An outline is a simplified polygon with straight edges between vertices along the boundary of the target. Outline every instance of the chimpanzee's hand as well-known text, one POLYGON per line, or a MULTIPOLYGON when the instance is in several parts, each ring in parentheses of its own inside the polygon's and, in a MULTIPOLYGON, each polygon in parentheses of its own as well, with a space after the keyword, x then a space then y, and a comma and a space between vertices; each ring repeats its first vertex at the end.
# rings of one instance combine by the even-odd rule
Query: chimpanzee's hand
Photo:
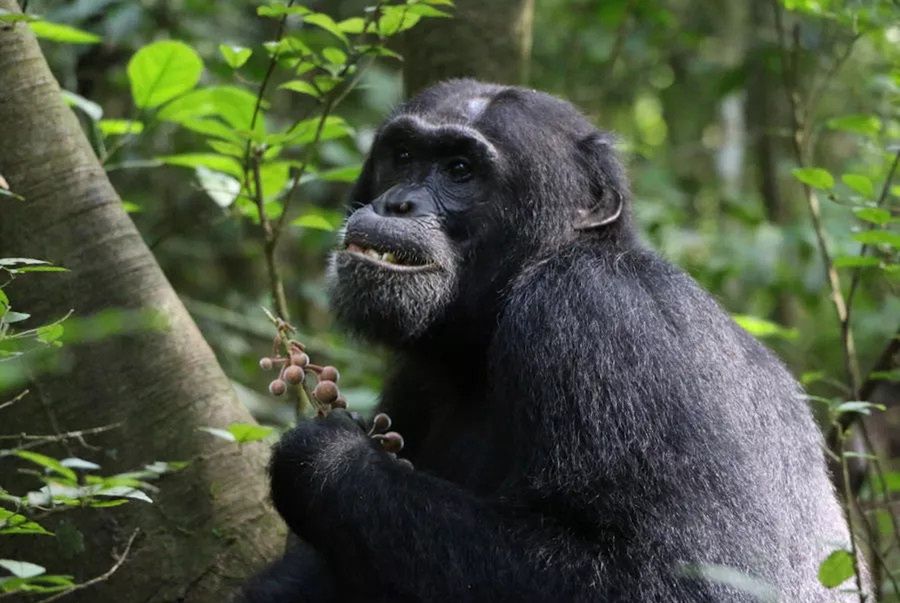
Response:
POLYGON ((271 483, 271 496, 276 508, 294 532, 302 538, 310 539, 309 524, 324 522, 323 516, 340 495, 342 481, 355 479, 354 475, 371 468, 371 460, 374 455, 383 454, 363 429, 361 420, 355 414, 336 408, 325 417, 302 421, 294 428, 286 433, 274 448, 269 468, 271 483))

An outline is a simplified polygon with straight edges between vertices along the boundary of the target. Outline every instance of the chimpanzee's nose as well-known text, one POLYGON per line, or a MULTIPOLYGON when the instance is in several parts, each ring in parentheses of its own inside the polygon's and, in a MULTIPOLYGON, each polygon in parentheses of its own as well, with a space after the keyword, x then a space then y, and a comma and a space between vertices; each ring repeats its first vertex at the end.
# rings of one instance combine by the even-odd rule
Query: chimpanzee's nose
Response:
POLYGON ((420 187, 399 186, 390 189, 372 202, 373 208, 378 215, 385 217, 421 217, 434 212, 434 205, 428 192, 420 187))

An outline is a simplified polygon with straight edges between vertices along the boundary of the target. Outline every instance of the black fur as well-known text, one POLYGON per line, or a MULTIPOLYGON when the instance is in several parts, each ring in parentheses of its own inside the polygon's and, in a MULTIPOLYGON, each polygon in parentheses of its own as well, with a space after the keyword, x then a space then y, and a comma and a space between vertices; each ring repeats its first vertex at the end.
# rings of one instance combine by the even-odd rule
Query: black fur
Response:
POLYGON ((359 333, 387 342, 397 350, 396 368, 383 393, 382 407, 405 437, 413 471, 383 453, 344 412, 300 424, 276 446, 271 467, 273 501, 293 531, 308 543, 253 582, 245 594, 250 601, 754 601, 753 588, 775 592, 782 602, 836 601, 842 596, 819 585, 816 568, 834 547, 847 546, 847 528, 824 467, 821 437, 793 379, 777 359, 741 329, 693 280, 639 244, 632 224, 626 180, 607 136, 598 132, 569 104, 536 91, 457 80, 438 85, 400 107, 381 129, 354 195, 345 241, 408 252, 432 267, 420 272, 397 272, 340 249, 332 262, 334 306, 340 318, 359 333), (750 589, 702 573, 708 566, 725 566, 753 578, 750 589), (472 177, 455 181, 446 176, 454 152, 472 158, 472 177), (309 562, 310 547, 320 555, 321 564, 309 562))

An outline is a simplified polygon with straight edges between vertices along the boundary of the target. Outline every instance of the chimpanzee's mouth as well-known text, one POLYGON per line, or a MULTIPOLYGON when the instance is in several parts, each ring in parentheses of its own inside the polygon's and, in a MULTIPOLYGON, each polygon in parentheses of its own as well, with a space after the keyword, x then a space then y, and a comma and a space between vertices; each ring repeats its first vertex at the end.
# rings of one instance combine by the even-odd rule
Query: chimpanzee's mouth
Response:
POLYGON ((382 268, 398 271, 422 271, 434 269, 437 265, 422 255, 410 249, 388 249, 381 245, 374 246, 371 242, 363 243, 359 241, 346 241, 344 252, 355 258, 370 262, 382 268))

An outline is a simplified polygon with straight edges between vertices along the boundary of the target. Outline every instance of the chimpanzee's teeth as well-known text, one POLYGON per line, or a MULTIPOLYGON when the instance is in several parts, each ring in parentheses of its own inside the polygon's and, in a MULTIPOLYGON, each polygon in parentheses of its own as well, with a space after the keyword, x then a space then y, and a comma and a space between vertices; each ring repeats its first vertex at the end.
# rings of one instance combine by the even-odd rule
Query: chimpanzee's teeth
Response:
POLYGON ((364 247, 354 243, 352 243, 347 245, 346 249, 348 251, 364 255, 373 259, 379 260, 386 263, 393 264, 404 265, 406 262, 401 261, 395 253, 390 251, 384 252, 380 252, 374 249, 364 247))

